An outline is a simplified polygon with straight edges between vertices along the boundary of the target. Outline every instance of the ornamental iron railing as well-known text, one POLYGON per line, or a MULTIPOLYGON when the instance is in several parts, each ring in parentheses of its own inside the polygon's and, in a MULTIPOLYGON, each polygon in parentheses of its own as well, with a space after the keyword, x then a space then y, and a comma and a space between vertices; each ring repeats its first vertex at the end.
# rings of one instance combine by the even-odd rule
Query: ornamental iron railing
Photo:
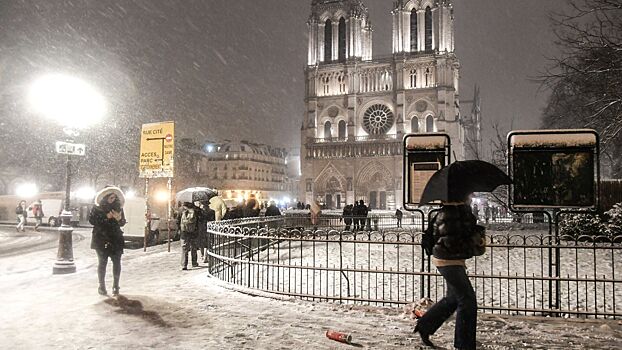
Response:
MULTIPOLYGON (((357 230, 345 230, 345 224, 337 218, 323 217, 312 225, 307 215, 289 215, 280 217, 239 219, 208 224, 209 248, 209 270, 212 277, 253 290, 317 301, 395 306, 415 302, 426 296, 435 301, 443 297, 445 289, 444 280, 431 265, 421 246, 421 232, 424 224, 419 216, 413 223, 406 224, 411 218, 403 218, 401 229, 387 217, 378 219, 378 227, 359 226, 357 230)), ((622 318, 622 264, 622 236, 612 237, 599 236, 563 237, 526 230, 499 234, 487 235, 487 251, 484 255, 467 260, 468 273, 477 295, 479 309, 485 312, 494 313, 602 318, 622 318)))

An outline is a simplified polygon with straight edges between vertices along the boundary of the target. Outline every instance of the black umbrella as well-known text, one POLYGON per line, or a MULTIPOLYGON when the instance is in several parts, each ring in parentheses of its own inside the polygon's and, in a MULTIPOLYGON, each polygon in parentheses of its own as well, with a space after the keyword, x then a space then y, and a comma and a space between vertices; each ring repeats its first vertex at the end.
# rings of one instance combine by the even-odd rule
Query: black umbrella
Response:
POLYGON ((435 200, 440 200, 444 202, 461 202, 465 200, 470 193, 477 192, 491 192, 500 185, 509 185, 512 181, 507 175, 496 166, 488 162, 477 160, 469 160, 467 161, 457 161, 435 172, 426 185, 420 200, 420 204, 424 204, 429 203, 435 200))

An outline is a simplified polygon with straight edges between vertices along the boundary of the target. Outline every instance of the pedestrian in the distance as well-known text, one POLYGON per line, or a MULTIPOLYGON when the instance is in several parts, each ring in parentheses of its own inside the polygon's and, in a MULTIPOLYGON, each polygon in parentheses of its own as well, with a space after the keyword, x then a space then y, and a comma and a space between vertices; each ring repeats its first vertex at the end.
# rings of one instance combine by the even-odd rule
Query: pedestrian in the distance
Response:
POLYGON ((119 284, 121 269, 121 259, 124 247, 124 240, 122 228, 126 222, 123 209, 125 199, 122 191, 116 187, 111 186, 105 188, 98 192, 95 198, 95 205, 92 209, 89 216, 89 222, 93 225, 91 245, 91 248, 95 250, 98 256, 98 269, 97 269, 99 285, 98 292, 101 295, 107 295, 105 279, 107 264, 109 257, 113 265, 113 295, 119 295, 119 284))
POLYGON ((352 217, 353 213, 353 205, 349 204, 344 207, 342 215, 344 223, 345 223, 345 229, 346 231, 350 231, 353 219, 352 217))
POLYGON ((16 229, 19 233, 19 231, 25 232, 25 226, 27 222, 27 214, 26 201, 22 200, 18 204, 15 211, 17 217, 17 221, 18 223, 16 227, 16 229))
POLYGON ((280 216, 282 215, 279 208, 277 207, 275 202, 273 201, 272 200, 266 210, 265 215, 266 217, 273 216, 280 216))
POLYGON ((193 267, 198 267, 197 246, 197 242, 200 218, 201 214, 199 209, 190 202, 184 202, 182 208, 181 212, 177 219, 177 226, 180 231, 180 237, 182 241, 182 249, 181 262, 182 270, 187 270, 188 264, 188 254, 190 251, 193 267))
POLYGON ((309 210, 310 210, 310 214, 311 224, 316 227, 319 223, 319 217, 321 213, 321 207, 316 199, 311 204, 309 210))
POLYGON ((491 209, 489 205, 487 203, 484 209, 485 223, 488 224, 491 216, 491 209))
POLYGON ((32 214, 35 219, 35 231, 39 231, 39 227, 41 226, 44 215, 42 204, 41 200, 38 200, 32 204, 30 209, 32 210, 32 214))
POLYGON ((249 195, 249 199, 244 206, 244 217, 258 217, 260 213, 261 210, 260 205, 256 198, 254 194, 249 195))
POLYGON ((403 213, 400 209, 401 208, 397 208, 395 214, 397 221, 397 227, 400 228, 402 227, 402 223, 403 213))
POLYGON ((476 224, 476 219, 469 205, 462 202, 454 203, 444 203, 437 215, 432 218, 424 235, 423 246, 427 253, 433 255, 432 261, 446 282, 447 290, 445 297, 432 306, 418 321, 414 331, 419 333, 424 344, 428 346, 434 346, 429 337, 457 310, 454 343, 455 349, 476 349, 477 302, 476 295, 466 273, 465 260, 484 253, 485 249, 484 228, 476 224))
POLYGON ((197 243, 200 254, 203 261, 207 260, 206 250, 208 246, 208 242, 207 223, 215 220, 215 211, 211 209, 207 203, 199 202, 194 202, 195 206, 200 210, 200 214, 198 224, 198 234, 197 243))

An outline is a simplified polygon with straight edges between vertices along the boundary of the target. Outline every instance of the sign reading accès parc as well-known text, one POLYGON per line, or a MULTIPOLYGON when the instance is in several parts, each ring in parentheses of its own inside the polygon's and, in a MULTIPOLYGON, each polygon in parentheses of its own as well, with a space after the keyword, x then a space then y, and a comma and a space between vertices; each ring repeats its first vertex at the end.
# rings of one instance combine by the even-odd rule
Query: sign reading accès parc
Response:
POLYGON ((591 208, 596 206, 596 150, 598 141, 596 133, 592 130, 544 130, 540 131, 516 131, 509 134, 509 145, 513 183, 511 187, 512 198, 511 203, 513 208, 591 208))
POLYGON ((168 122, 163 122, 147 124, 143 124, 141 132, 139 170, 141 178, 169 178, 174 176, 174 122, 170 121, 168 122))
POLYGON ((60 154, 75 155, 80 156, 84 156, 86 151, 86 147, 85 144, 75 144, 66 142, 58 141, 56 143, 56 152, 60 154))

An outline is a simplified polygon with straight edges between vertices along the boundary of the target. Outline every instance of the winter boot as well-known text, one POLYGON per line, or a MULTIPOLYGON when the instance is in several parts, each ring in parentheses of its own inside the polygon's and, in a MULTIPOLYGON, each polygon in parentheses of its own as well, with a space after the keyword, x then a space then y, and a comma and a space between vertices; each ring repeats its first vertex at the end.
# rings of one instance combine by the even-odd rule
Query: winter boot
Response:
POLYGON ((118 296, 119 294, 119 289, 121 289, 117 286, 114 286, 113 288, 112 295, 114 296, 118 296))
POLYGON ((102 295, 106 295, 108 294, 106 288, 103 286, 99 286, 98 291, 99 294, 102 295))

